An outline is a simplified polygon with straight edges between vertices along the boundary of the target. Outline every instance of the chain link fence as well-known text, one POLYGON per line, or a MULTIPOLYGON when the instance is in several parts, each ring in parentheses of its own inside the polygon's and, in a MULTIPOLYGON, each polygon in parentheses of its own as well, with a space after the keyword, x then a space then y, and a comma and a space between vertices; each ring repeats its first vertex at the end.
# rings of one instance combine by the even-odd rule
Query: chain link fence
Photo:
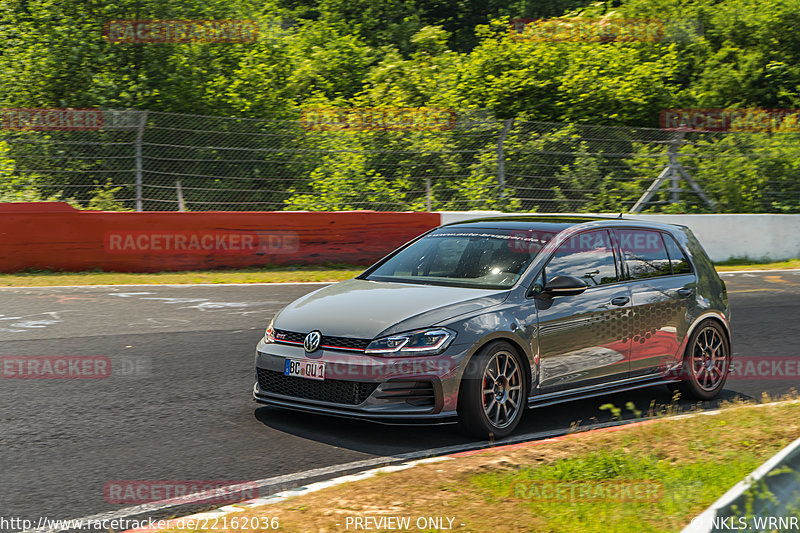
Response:
POLYGON ((800 133, 685 133, 658 129, 536 122, 518 119, 499 120, 482 111, 459 112, 447 128, 310 128, 299 112, 294 120, 232 118, 129 110, 103 110, 100 128, 64 131, 0 130, 0 201, 66 200, 81 208, 170 211, 243 210, 462 210, 485 209, 549 212, 626 212, 631 210, 681 212, 800 212, 800 133))

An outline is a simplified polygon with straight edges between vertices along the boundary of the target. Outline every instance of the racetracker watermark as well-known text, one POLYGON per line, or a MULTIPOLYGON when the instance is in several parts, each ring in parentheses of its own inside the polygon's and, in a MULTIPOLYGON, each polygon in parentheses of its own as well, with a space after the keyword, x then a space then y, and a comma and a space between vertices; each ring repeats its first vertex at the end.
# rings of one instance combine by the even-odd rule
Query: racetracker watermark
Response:
POLYGON ((101 110, 95 109, 64 109, 42 108, 6 108, 0 110, 0 128, 7 130, 61 131, 87 130, 92 131, 101 129, 103 125, 103 115, 101 110))
POLYGON ((800 132, 800 109, 762 109, 756 108, 744 109, 698 108, 696 109, 668 109, 661 112, 660 117, 660 127, 665 130, 707 132, 800 132))
POLYGON ((198 231, 157 232, 151 231, 127 231, 105 233, 105 251, 112 254, 173 254, 177 253, 188 254, 217 254, 240 255, 282 254, 296 253, 299 248, 299 238, 297 232, 287 231, 214 231, 210 232, 198 231))
POLYGON ((604 19, 570 18, 568 19, 512 19, 510 27, 511 37, 518 41, 543 42, 608 42, 619 41, 642 42, 658 42, 665 39, 665 29, 662 21, 646 19, 604 19))
POLYGON ((104 379, 111 376, 112 368, 110 359, 106 356, 1 356, 0 361, 0 377, 7 379, 104 379))
POLYGON ((98 531, 103 532, 136 530, 142 533, 158 533, 169 530, 188 530, 195 531, 218 530, 216 531, 277 530, 281 526, 278 517, 261 516, 257 517, 217 516, 194 518, 161 519, 157 520, 151 517, 143 517, 138 519, 124 518, 105 518, 101 516, 78 519, 54 519, 44 516, 40 516, 36 519, 0 516, 0 531, 19 530, 26 531, 35 529, 37 531, 98 531))
POLYGON ((791 357, 773 357, 737 356, 732 360, 730 365, 729 380, 753 381, 758 380, 786 380, 796 382, 800 382, 800 357, 795 356, 791 357))
POLYGON ((0 378, 7 379, 105 379, 111 377, 152 377, 152 359, 147 356, 116 356, 112 357, 104 356, 32 356, 13 355, 9 356, 0 356, 0 378))
POLYGON ((514 482, 513 487, 514 499, 527 500, 570 502, 596 502, 603 501, 626 502, 639 502, 644 503, 660 501, 664 494, 663 486, 659 481, 649 480, 607 480, 603 481, 589 480, 533 480, 514 482))
POLYGON ((252 43, 259 39, 259 26, 257 21, 249 20, 149 20, 125 19, 107 21, 104 26, 104 36, 110 43, 252 43))
POLYGON ((538 19, 511 19, 509 30, 511 38, 516 41, 539 42, 575 42, 596 43, 619 42, 683 42, 696 39, 703 35, 703 28, 699 21, 687 19, 645 19, 611 18, 595 19, 575 17, 574 18, 538 19))
POLYGON ((429 358, 422 359, 413 357, 398 357, 388 358, 386 360, 360 365, 344 362, 331 361, 325 363, 325 373, 326 379, 339 379, 343 380, 366 379, 370 380, 401 377, 435 375, 440 376, 452 373, 456 366, 449 358, 439 358, 435 359, 429 358))
POLYGON ((454 110, 447 108, 434 108, 428 107, 408 108, 357 107, 349 108, 317 107, 303 110, 301 116, 301 124, 303 128, 316 131, 373 131, 378 130, 401 131, 440 131, 453 129, 456 122, 456 114, 454 110))
POLYGON ((116 505, 128 505, 154 502, 185 503, 233 503, 258 497, 258 487, 256 483, 250 481, 220 480, 116 480, 105 483, 103 490, 105 502, 116 505))
MULTIPOLYGON (((621 246, 626 252, 643 254, 657 252, 664 249, 664 244, 659 233, 655 231, 621 229, 616 231, 617 238, 621 246)), ((515 253, 535 253, 539 251, 554 238, 555 234, 547 232, 539 232, 535 230, 515 230, 510 232, 508 246, 515 253)), ((585 232, 569 238, 560 245, 559 252, 587 252, 600 249, 610 249, 611 245, 606 232, 602 231, 595 232, 585 232)))
MULTIPOLYGON (((736 356, 731 361, 728 367, 728 380, 739 381, 789 381, 796 382, 800 381, 800 356, 736 356)), ((687 360, 664 372, 665 378, 686 379, 693 374, 695 370, 701 370, 703 365, 708 365, 713 362, 713 358, 710 360, 698 358, 692 362, 687 360)))

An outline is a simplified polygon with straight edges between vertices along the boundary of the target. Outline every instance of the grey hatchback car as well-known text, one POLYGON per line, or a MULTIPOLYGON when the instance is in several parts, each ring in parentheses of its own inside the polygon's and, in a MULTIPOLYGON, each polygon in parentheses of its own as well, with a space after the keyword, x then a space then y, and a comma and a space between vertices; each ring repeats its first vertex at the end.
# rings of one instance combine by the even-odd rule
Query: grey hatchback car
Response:
POLYGON ((515 216, 470 220, 438 227, 401 247, 353 279, 321 288, 291 303, 274 317, 256 348, 254 398, 260 403, 305 411, 394 423, 432 423, 457 421, 464 433, 482 438, 507 436, 514 430, 527 408, 664 384, 696 399, 711 399, 724 387, 731 361, 730 316, 726 288, 697 239, 686 226, 607 218, 515 216))

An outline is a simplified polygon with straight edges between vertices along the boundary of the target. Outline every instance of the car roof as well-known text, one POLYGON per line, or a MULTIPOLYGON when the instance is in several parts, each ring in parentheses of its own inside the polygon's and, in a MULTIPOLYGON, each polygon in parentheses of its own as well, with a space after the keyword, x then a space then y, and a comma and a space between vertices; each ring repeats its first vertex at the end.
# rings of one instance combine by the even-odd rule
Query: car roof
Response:
POLYGON ((532 229, 543 230, 551 232, 559 232, 573 226, 582 225, 589 227, 607 227, 611 226, 624 227, 642 227, 672 231, 682 226, 651 221, 627 219, 616 217, 561 215, 515 215, 477 218, 465 220, 447 224, 441 227, 456 228, 513 229, 517 230, 532 229))

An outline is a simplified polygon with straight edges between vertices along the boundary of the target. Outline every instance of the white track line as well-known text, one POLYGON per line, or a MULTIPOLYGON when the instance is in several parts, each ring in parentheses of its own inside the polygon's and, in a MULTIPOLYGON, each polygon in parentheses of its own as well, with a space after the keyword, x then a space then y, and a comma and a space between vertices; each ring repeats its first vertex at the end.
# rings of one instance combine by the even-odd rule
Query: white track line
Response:
POLYGON ((800 269, 764 269, 762 270, 733 270, 727 271, 725 270, 717 272, 721 275, 730 275, 744 273, 768 273, 791 272, 799 272, 800 269))
MULTIPOLYGON (((219 497, 241 493, 242 488, 253 489, 263 489, 296 482, 301 480, 364 468, 380 466, 387 467, 391 464, 433 458, 460 452, 482 449, 489 450, 493 447, 539 440, 566 435, 570 430, 559 429, 517 435, 490 444, 482 443, 471 443, 448 446, 399 454, 395 456, 384 456, 309 470, 293 474, 287 474, 226 487, 214 488, 214 496, 219 497)), ((194 497, 183 497, 179 500, 163 500, 79 518, 72 521, 94 522, 99 521, 129 518, 206 500, 207 496, 199 494, 194 497)), ((579 427, 581 434, 596 429, 628 425, 645 421, 672 420, 719 414, 722 410, 716 409, 694 413, 687 413, 664 417, 660 416, 629 420, 600 423, 579 427)), ((800 403, 799 399, 761 404, 734 406, 727 409, 752 407, 757 408, 800 403)), ((43 528, 23 531, 22 533, 57 533, 66 529, 43 528)), ((318 484, 328 486, 337 482, 337 477, 318 484)), ((280 501, 286 498, 273 496, 269 503, 280 501)), ((289 490, 298 493, 307 491, 302 487, 289 490)), ((61 522, 68 523, 70 519, 61 522)))
MULTIPOLYGON (((297 482, 302 480, 370 467, 387 466, 394 463, 423 459, 466 451, 491 447, 488 443, 468 443, 411 452, 390 456, 383 456, 304 471, 298 473, 281 475, 226 487, 214 488, 215 497, 241 493, 243 486, 248 489, 263 489, 297 482)), ((124 508, 74 519, 73 523, 77 521, 91 522, 128 518, 207 500, 208 496, 198 494, 193 499, 190 495, 177 500, 164 500, 124 508)), ((494 442, 494 445, 504 445, 565 435, 570 430, 561 429, 523 434, 494 442)), ((624 425, 644 420, 638 419, 620 422, 616 421, 582 426, 582 431, 624 425)), ((22 533, 56 533, 65 529, 43 528, 26 530, 22 533)))

